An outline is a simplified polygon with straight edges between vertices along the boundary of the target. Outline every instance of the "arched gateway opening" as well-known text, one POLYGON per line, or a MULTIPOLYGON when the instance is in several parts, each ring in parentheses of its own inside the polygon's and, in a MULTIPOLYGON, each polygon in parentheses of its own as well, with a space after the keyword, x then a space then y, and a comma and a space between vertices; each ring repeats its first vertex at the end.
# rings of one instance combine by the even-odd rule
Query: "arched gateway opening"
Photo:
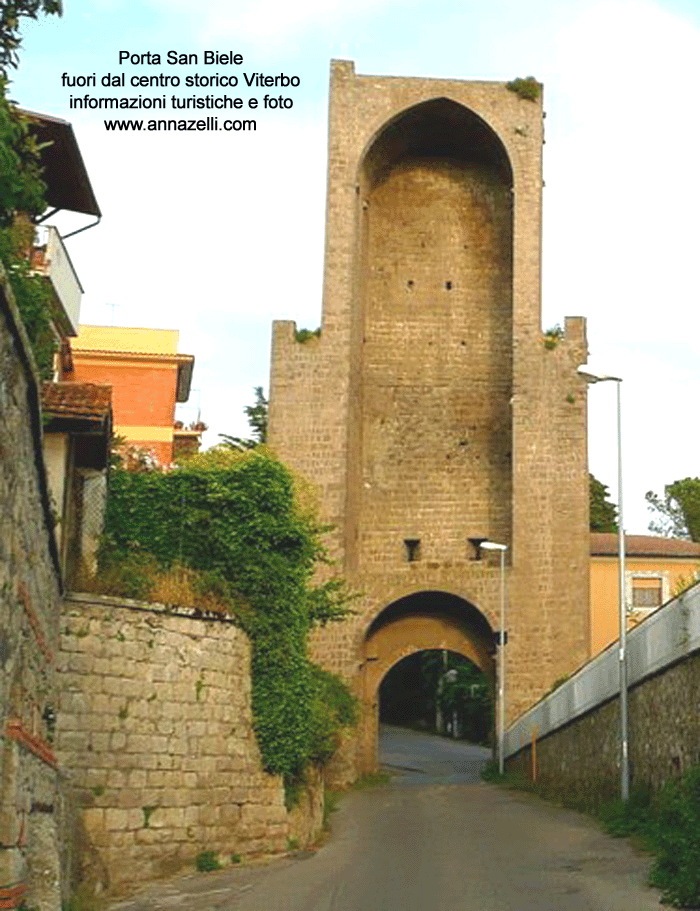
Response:
POLYGON ((373 621, 367 631, 364 642, 363 679, 364 723, 361 751, 361 772, 373 772, 378 766, 377 748, 379 723, 380 685, 392 669, 407 657, 429 650, 453 653, 471 661, 484 675, 492 692, 495 684, 495 670, 493 630, 487 619, 475 605, 456 595, 440 591, 422 591, 401 598, 388 605, 373 621))

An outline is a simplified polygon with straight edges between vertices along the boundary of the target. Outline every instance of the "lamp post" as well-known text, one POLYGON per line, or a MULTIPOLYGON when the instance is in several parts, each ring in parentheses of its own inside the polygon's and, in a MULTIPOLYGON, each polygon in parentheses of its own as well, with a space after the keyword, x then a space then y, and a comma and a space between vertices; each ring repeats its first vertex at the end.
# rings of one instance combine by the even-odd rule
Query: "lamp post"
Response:
POLYGON ((618 501, 618 597, 619 619, 619 674, 620 726, 621 743, 620 752, 621 778, 621 799, 626 802, 629 797, 629 755, 627 667, 626 644, 627 621, 625 581, 625 550, 623 512, 622 440, 621 425, 621 378, 595 371, 587 365, 578 367, 578 372, 589 383, 611 381, 616 383, 617 420, 618 501))
POLYGON ((499 774, 504 774, 504 745, 505 723, 505 641, 506 637, 505 630, 505 554, 508 545, 483 540, 480 545, 482 549, 500 552, 500 619, 498 665, 498 754, 499 774))

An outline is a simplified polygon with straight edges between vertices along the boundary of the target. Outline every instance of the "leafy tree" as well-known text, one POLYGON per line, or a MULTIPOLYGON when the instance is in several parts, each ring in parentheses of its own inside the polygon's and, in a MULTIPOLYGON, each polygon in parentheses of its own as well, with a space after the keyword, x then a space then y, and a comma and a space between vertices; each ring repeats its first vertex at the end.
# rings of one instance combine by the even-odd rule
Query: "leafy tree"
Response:
POLYGON ((657 514, 649 524, 649 530, 664 536, 682 538, 700 541, 700 478, 687 477, 665 486, 663 497, 649 490, 645 496, 649 509, 657 514))
POLYGON ((618 532, 617 515, 617 506, 609 500, 609 488, 589 473, 590 530, 594 532, 618 532))
POLYGON ((21 42, 19 35, 19 21, 22 17, 37 19, 40 14, 62 14, 62 7, 61 0, 4 0, 0 7, 0 75, 6 78, 9 67, 18 67, 18 52, 21 42))
POLYGON ((7 70, 18 65, 19 21, 22 17, 36 18, 40 13, 61 14, 61 0, 4 0, 0 5, 0 260, 7 270, 17 305, 23 320, 40 374, 45 379, 51 378, 55 343, 50 325, 49 308, 51 293, 41 277, 33 275, 27 257, 34 239, 34 228, 29 220, 44 211, 46 186, 42 179, 41 146, 30 128, 29 120, 18 112, 7 96, 7 70), (27 218, 23 223, 16 220, 17 212, 27 218))
POLYGON ((471 660, 448 651, 446 664, 442 650, 428 650, 420 653, 420 673, 422 688, 434 708, 438 706, 444 718, 451 718, 456 713, 460 730, 463 737, 473 742, 488 743, 493 721, 493 700, 484 674, 471 660))
POLYGON ((255 400, 253 404, 247 406, 243 409, 245 413, 252 432, 252 438, 240 438, 225 434, 218 434, 222 439, 224 447, 240 451, 254 448, 259 445, 267 442, 268 434, 268 415, 269 401, 265 398, 262 385, 254 387, 255 400))

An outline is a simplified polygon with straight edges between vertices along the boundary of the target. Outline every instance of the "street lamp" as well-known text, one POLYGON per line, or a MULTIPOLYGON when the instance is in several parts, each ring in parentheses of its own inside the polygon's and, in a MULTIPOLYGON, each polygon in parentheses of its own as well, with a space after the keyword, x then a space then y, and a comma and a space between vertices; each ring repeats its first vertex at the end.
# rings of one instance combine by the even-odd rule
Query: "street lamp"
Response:
POLYGON ((505 553, 508 549, 507 545, 488 541, 482 541, 480 547, 485 550, 500 552, 500 619, 498 665, 498 752, 499 774, 504 774, 504 745, 505 723, 505 644, 506 640, 505 627, 505 553))
POLYGON ((619 576, 618 589, 619 624, 619 681, 621 752, 621 799, 627 802, 629 795, 628 695, 626 645, 627 619, 625 585, 625 549, 623 515, 622 441, 621 424, 621 378, 598 372, 586 365, 578 367, 578 373, 589 383, 611 381, 616 383, 617 417, 618 496, 618 572, 619 576))

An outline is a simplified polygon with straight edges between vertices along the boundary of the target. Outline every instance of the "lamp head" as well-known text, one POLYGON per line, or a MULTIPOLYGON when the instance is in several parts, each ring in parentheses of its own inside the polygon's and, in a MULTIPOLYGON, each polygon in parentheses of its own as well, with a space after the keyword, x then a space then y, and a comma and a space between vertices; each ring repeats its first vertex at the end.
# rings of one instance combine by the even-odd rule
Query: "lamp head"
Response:
POLYGON ((507 551, 508 547, 507 545, 493 542, 489 541, 483 541, 479 544, 482 549, 494 551, 507 551))
POLYGON ((588 383, 594 383, 608 381, 622 382, 621 378, 598 371, 593 368, 590 365, 586 364, 578 367, 577 371, 588 383))

